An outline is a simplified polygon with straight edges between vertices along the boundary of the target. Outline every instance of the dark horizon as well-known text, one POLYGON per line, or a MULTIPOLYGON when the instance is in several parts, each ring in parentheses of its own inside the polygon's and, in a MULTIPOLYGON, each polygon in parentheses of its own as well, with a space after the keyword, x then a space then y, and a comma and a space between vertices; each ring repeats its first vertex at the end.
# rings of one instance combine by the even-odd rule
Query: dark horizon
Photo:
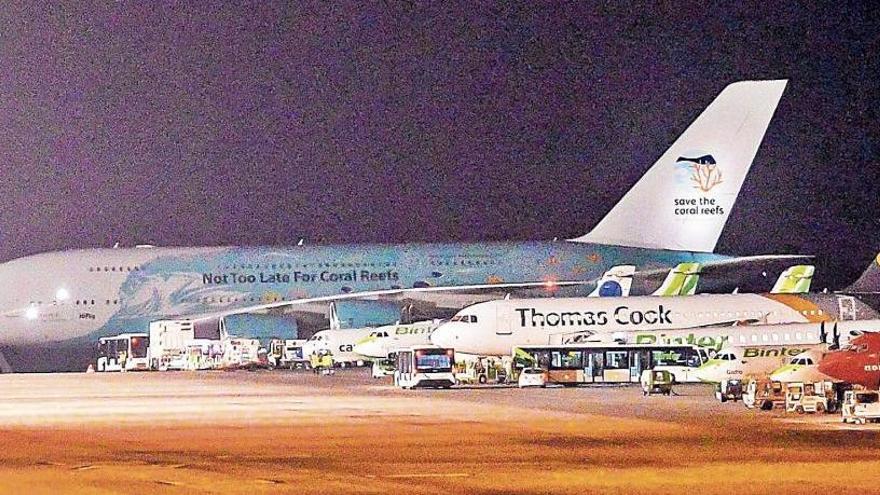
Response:
POLYGON ((290 245, 302 237, 309 243, 534 240, 577 237, 591 229, 727 84, 744 79, 789 79, 789 84, 715 252, 727 254, 811 253, 817 256, 817 288, 838 288, 855 279, 880 249, 880 168, 876 160, 880 14, 870 5, 858 3, 800 7, 775 5, 714 7, 682 3, 666 8, 469 4, 426 6, 399 4, 285 6, 281 4, 198 5, 170 2, 161 6, 120 2, 104 6, 53 6, 11 5, 1 13, 0 57, 6 70, 0 75, 1 157, 0 260, 57 249, 121 245, 290 245))

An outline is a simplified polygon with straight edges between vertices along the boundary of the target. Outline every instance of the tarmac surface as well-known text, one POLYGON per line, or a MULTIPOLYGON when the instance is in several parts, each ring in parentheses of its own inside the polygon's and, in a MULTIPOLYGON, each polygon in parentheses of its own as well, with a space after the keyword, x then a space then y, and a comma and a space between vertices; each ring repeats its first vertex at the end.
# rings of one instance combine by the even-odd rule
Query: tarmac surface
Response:
POLYGON ((839 490, 879 493, 880 439, 877 426, 844 426, 837 415, 785 416, 782 412, 751 412, 738 403, 717 404, 706 385, 679 386, 675 397, 642 397, 639 387, 600 387, 529 389, 478 387, 444 391, 407 391, 391 388, 389 380, 372 380, 366 370, 347 370, 328 377, 302 372, 241 372, 0 375, 0 493, 372 493, 442 494, 475 493, 689 493, 693 494, 768 493, 829 493, 839 490))

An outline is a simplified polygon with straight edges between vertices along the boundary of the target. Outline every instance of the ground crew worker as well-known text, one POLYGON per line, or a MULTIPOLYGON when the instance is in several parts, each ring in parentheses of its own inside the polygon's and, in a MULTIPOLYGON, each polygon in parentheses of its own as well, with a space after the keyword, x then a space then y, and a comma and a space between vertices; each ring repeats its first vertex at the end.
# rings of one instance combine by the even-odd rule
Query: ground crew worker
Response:
POLYGON ((309 358, 309 362, 312 369, 315 373, 319 373, 319 367, 320 365, 318 355, 316 351, 314 351, 310 354, 309 358))
POLYGON ((320 365, 325 374, 330 374, 333 367, 333 359, 331 353, 324 351, 326 352, 322 355, 320 365))
POLYGON ((120 364, 122 372, 126 370, 126 368, 127 355, 126 351, 119 351, 118 356, 118 360, 120 364))

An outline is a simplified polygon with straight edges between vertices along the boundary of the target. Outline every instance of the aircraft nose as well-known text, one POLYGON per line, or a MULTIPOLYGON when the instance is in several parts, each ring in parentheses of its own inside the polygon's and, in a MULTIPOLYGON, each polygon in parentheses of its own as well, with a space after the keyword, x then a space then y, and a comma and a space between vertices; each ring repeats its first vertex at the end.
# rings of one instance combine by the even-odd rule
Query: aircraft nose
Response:
POLYGON ((702 382, 715 383, 721 381, 719 377, 720 367, 719 363, 709 361, 698 368, 697 368, 694 373, 698 380, 702 382))
POLYGON ((789 375, 793 374, 796 370, 789 365, 781 367, 770 373, 769 377, 771 381, 787 382, 791 381, 789 375))
POLYGON ((847 381, 850 378, 849 367, 846 359, 841 356, 832 353, 823 358, 818 365, 819 372, 834 378, 847 381))
POLYGON ((368 357, 383 357, 378 355, 379 353, 379 346, 372 342, 368 342, 355 345, 353 349, 353 352, 360 355, 368 357))
POLYGON ((457 339, 456 332, 447 325, 440 325, 430 336, 431 343, 443 348, 450 348, 454 349, 456 347, 455 343, 457 339))

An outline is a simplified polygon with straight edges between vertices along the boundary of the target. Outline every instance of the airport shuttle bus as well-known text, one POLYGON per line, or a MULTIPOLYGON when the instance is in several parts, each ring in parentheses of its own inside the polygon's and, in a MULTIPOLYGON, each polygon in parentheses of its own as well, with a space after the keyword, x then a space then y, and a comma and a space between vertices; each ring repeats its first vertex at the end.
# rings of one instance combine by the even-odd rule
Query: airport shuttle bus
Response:
POLYGON ((528 367, 539 367, 547 370, 547 384, 554 383, 570 386, 593 383, 639 383, 641 372, 648 369, 669 371, 676 382, 698 382, 695 372, 709 358, 706 350, 695 346, 685 345, 659 345, 604 343, 576 344, 544 346, 521 346, 513 349, 513 366, 519 370, 528 367))
POLYGON ((147 333, 128 333, 99 339, 97 363, 96 370, 101 372, 143 370, 149 369, 148 357, 149 339, 147 333))
POLYGON ((455 363, 453 349, 425 346, 419 346, 401 350, 397 352, 397 365, 394 374, 394 384, 399 387, 406 388, 426 387, 433 388, 448 388, 455 384, 455 379, 453 368, 455 363))

